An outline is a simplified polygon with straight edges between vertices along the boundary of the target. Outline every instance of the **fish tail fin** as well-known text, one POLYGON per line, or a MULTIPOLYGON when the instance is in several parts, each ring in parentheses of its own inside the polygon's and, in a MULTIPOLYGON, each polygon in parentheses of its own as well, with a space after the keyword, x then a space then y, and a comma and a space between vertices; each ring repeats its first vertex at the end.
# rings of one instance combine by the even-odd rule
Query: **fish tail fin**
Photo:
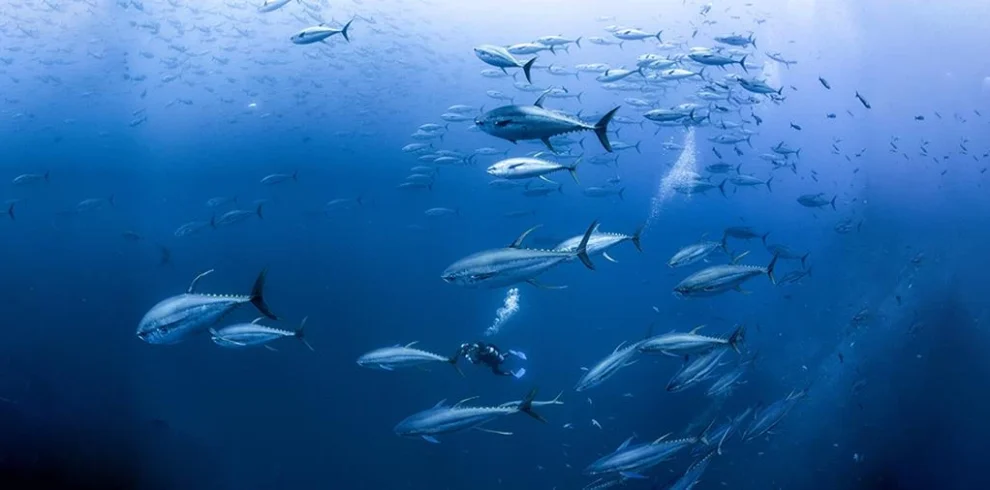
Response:
POLYGON ((46 183, 49 182, 50 182, 50 171, 46 171, 44 174, 44 179, 46 183))
POLYGON ((799 159, 800 157, 801 149, 799 148, 796 152, 796 155, 799 159))
POLYGON ((292 180, 294 181, 298 181, 298 170, 294 170, 291 176, 292 180))
POLYGON ((349 42, 350 41, 348 33, 349 28, 353 22, 354 18, 344 25, 341 31, 341 33, 345 39, 345 40, 349 42))
POLYGON ((727 196, 725 192, 725 185, 728 179, 724 179, 718 187, 722 195, 727 198, 727 196))
POLYGON ((541 422, 546 423, 546 419, 539 414, 533 410, 532 404, 537 392, 537 388, 533 388, 526 396, 520 405, 519 404, 518 410, 541 422))
POLYGON ((582 158, 579 157, 574 163, 574 164, 567 168, 571 176, 576 184, 580 185, 576 170, 578 166, 581 162, 582 158))
POLYGON ((9 206, 7 212, 7 213, 11 220, 16 220, 15 214, 14 212, 15 204, 17 203, 11 202, 9 206))
POLYGON ((747 136, 746 140, 751 149, 753 148, 753 146, 751 142, 751 139, 752 135, 748 135, 750 136, 747 136))
POLYGON ((531 69, 533 65, 537 59, 537 57, 533 57, 533 58, 526 62, 522 67, 527 82, 531 84, 531 69))
POLYGON ((107 199, 109 203, 112 207, 115 207, 115 196, 116 195, 112 194, 107 199))
POLYGON ((603 116, 594 127, 594 131, 599 140, 602 145, 608 152, 612 152, 612 147, 607 137, 608 125, 619 108, 620 107, 615 107, 603 116))
POLYGON ((770 233, 771 232, 768 232, 763 235, 762 234, 761 240, 764 246, 766 246, 767 243, 766 240, 770 233))
POLYGON ((778 255, 774 255, 773 259, 772 259, 767 268, 767 274, 772 284, 776 285, 777 283, 776 279, 774 275, 774 270, 776 263, 778 259, 778 255))
POLYGON ((620 50, 624 49, 623 48, 624 41, 620 41, 618 44, 620 50))
POLYGON ((745 334, 745 326, 739 325, 731 334, 727 341, 729 345, 736 353, 740 353, 739 344, 743 342, 745 334))
POLYGON ((209 224, 211 228, 215 229, 217 228, 216 223, 216 218, 215 213, 211 218, 209 224))
POLYGON ((259 203, 256 209, 256 214, 258 215, 259 219, 263 219, 264 218, 263 213, 263 203, 259 203))
POLYGON ((772 192, 771 181, 772 183, 773 177, 772 175, 766 182, 765 184, 768 188, 768 192, 772 192))
POLYGON ((308 320, 308 316, 304 317, 299 326, 294 333, 295 338, 299 340, 311 351, 315 351, 315 350, 308 341, 305 337, 304 331, 306 324, 308 320))
POLYGON ((575 254, 589 270, 595 270, 595 267, 587 253, 587 245, 591 236, 600 223, 597 219, 591 223, 591 224, 583 236, 581 241, 575 253, 575 254))
POLYGON ((806 268, 806 260, 810 254, 810 251, 802 256, 800 260, 801 260, 802 268, 806 268))
POLYGON ((740 65, 746 73, 748 73, 748 69, 745 64, 746 58, 747 60, 748 55, 746 55, 742 57, 742 58, 739 62, 740 65))
POLYGON ((661 43, 663 42, 661 38, 662 30, 659 30, 654 37, 661 43))
POLYGON ((635 232, 630 239, 636 248, 639 252, 643 252, 641 244, 641 237, 646 225, 645 223, 639 227, 635 232))
POLYGON ((830 204, 833 210, 837 210, 835 204, 836 198, 837 200, 837 196, 838 195, 834 196, 830 202, 830 204))
POLYGON ((620 200, 624 201, 624 196, 625 186, 618 191, 618 196, 620 199, 620 200))
POLYGON ((250 296, 250 301, 262 314, 271 319, 278 320, 278 317, 273 313, 270 310, 264 299, 264 288, 267 272, 267 268, 264 268, 259 274, 253 286, 250 296))
POLYGON ((634 147, 638 154, 642 154, 641 153, 640 147, 641 141, 637 141, 637 142, 634 146, 634 147))
POLYGON ((735 170, 737 174, 741 174, 741 169, 742 163, 741 163, 737 165, 735 170))

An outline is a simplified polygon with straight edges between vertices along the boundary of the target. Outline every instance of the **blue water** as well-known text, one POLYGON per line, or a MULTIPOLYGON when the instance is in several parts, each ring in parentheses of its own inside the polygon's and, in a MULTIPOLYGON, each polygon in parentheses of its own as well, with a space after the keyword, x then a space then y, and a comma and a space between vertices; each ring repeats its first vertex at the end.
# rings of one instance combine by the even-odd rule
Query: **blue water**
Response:
MULTIPOLYGON (((14 204, 14 220, 2 216, 5 334, 0 345, 0 488, 297 488, 566 489, 588 485, 582 469, 635 433, 638 441, 694 434, 704 426, 808 388, 808 394, 768 437, 729 441, 695 488, 989 488, 982 464, 987 452, 986 280, 990 199, 985 192, 990 65, 972 51, 986 44, 990 6, 978 3, 784 1, 715 3, 705 16, 702 2, 399 1, 292 2, 276 12, 260 14, 254 1, 7 0, 0 7, 0 138, 3 168, 0 197, 14 204), (484 79, 472 46, 529 42, 546 35, 583 36, 582 47, 539 55, 538 64, 606 63, 633 68, 640 54, 681 55, 722 35, 752 32, 760 47, 748 47, 751 76, 765 79, 785 97, 713 116, 713 122, 749 120, 753 145, 714 145, 707 138, 730 132, 709 124, 656 129, 625 97, 654 98, 663 109, 685 102, 705 83, 696 78, 656 93, 606 91, 589 73, 563 78, 534 67, 533 84, 583 92, 582 99, 547 99, 547 108, 601 114, 617 104, 630 120, 612 140, 641 146, 621 151, 617 168, 581 163, 579 187, 564 172, 549 176, 564 187, 542 199, 490 187, 484 169, 502 157, 478 156, 471 165, 442 166, 430 190, 397 190, 418 160, 402 150, 419 124, 432 123, 453 103, 497 108, 485 90, 499 90, 528 105, 540 94, 513 89, 512 79, 484 79), (200 292, 244 295, 263 268, 269 269, 266 300, 290 331, 305 317, 313 352, 289 338, 271 344, 277 350, 220 348, 205 334, 176 345, 147 345, 134 335, 139 320, 158 301, 184 291, 199 272, 216 269, 197 286, 200 292), (609 252, 619 263, 595 257, 595 272, 569 262, 539 277, 541 282, 569 287, 558 292, 519 284, 519 309, 493 337, 484 336, 506 296, 505 289, 465 289, 439 279, 444 268, 467 254, 507 245, 526 228, 543 224, 528 240, 543 248, 580 233, 597 218, 605 231, 629 233, 644 225, 642 254, 626 243, 609 252), (681 360, 646 356, 590 392, 572 390, 583 371, 625 341, 701 325, 713 336, 747 324, 746 350, 759 356, 745 383, 720 403, 705 395, 707 384, 679 393, 663 390, 681 360), (808 256, 814 274, 797 284, 774 286, 762 276, 716 298, 676 299, 672 287, 705 264, 671 270, 666 262, 678 249, 703 238, 717 240, 728 226, 749 226, 808 256), (473 432, 442 436, 440 445, 394 435, 395 423, 444 399, 492 405, 519 399, 535 386, 541 401, 562 392, 565 405, 540 408, 547 424, 514 414, 489 425, 513 436, 473 432), (372 349, 412 341, 443 356, 476 339, 526 352, 526 375, 518 381, 463 362, 464 378, 446 366, 388 372, 360 368, 354 359, 372 349), (712 146, 730 163, 774 184, 684 197, 663 184, 719 161, 712 146), (186 222, 208 222, 231 208, 252 210, 263 201, 263 217, 178 238, 174 231, 186 222), (321 21, 335 26, 351 18, 350 43, 335 35, 325 44, 293 45, 288 37, 321 21), (608 25, 638 27, 678 46, 661 52, 655 39, 598 47, 588 37, 611 38, 608 25), (794 173, 757 158, 781 141, 802 150, 794 173), (580 189, 619 175, 624 198, 586 198, 580 189), (837 198, 836 208, 805 209, 796 197, 818 191, 837 198), (297 172, 299 179, 268 186, 259 183, 266 175, 297 172), (359 197, 363 204, 328 211, 330 200, 359 197), (15 177, 48 172, 49 180, 16 186, 15 177), (237 203, 214 211, 207 199, 237 196, 237 203), (432 207, 458 208, 459 216, 426 217, 432 207), (767 51, 798 62, 788 68, 769 60, 767 51), (99 209, 79 210, 85 199, 102 199, 99 209), (664 142, 688 146, 689 151, 665 150, 664 142)), ((490 146, 515 157, 546 149, 538 141, 513 144, 472 130, 469 121, 453 123, 433 148, 464 151, 490 146)), ((661 488, 693 463, 685 452, 622 488, 661 488)), ((766 266, 772 255, 757 240, 730 242, 745 264, 766 266)), ((739 65, 704 71, 739 96, 751 95, 722 75, 742 72, 739 65)), ((591 132, 583 132, 585 157, 604 154, 591 132)), ((251 321, 257 313, 247 305, 221 323, 251 321)), ((778 264, 777 277, 801 268, 789 259, 778 264)))

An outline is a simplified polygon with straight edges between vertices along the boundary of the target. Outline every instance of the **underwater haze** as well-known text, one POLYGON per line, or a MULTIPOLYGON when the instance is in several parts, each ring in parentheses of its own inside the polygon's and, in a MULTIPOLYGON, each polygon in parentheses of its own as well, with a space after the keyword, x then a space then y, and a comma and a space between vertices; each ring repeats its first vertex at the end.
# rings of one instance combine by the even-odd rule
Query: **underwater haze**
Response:
POLYGON ((219 489, 969 489, 990 488, 984 465, 990 433, 987 360, 990 203, 990 60, 976 53, 989 42, 990 2, 808 0, 733 1, 667 0, 5 0, 0 3, 0 187, 6 335, 0 345, 0 488, 219 489))

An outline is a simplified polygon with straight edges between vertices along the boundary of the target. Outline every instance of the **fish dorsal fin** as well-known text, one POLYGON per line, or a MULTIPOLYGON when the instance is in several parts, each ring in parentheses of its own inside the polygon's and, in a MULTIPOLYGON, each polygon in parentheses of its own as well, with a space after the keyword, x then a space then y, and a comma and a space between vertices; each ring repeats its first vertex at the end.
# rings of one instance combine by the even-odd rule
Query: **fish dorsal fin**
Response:
POLYGON ((697 326, 690 331, 691 334, 695 334, 707 325, 703 324, 697 326))
POLYGON ((446 399, 443 399, 436 403, 433 408, 438 408, 444 406, 446 399))
POLYGON ((627 448, 634 438, 636 436, 634 435, 628 438, 623 442, 620 445, 615 451, 615 452, 619 452, 627 448))
POLYGON ((252 320, 251 324, 257 324, 266 317, 258 317, 253 320, 252 320))
POLYGON ((405 348, 409 348, 418 343, 418 341, 414 341, 405 345, 405 348))
POLYGON ((198 283, 200 279, 208 275, 214 271, 214 269, 210 269, 196 276, 192 281, 189 286, 187 290, 187 294, 191 294, 194 293, 195 288, 198 283))
POLYGON ((538 99, 534 102, 534 106, 538 107, 543 108, 543 104, 545 99, 550 91, 549 88, 548 90, 542 93, 538 99))
POLYGON ((672 434, 670 433, 668 433, 664 435, 655 440, 652 444, 656 444, 662 441, 672 434))
POLYGON ((621 343, 614 349, 613 354, 617 352, 624 346, 626 342, 624 341, 621 343))
POLYGON ((529 234, 542 226, 543 225, 537 225, 522 233, 522 234, 509 245, 509 248, 521 248, 522 244, 525 239, 529 234))
POLYGON ((459 401, 452 406, 452 408, 457 408, 459 407, 464 403, 481 397, 479 396, 474 396, 459 401))

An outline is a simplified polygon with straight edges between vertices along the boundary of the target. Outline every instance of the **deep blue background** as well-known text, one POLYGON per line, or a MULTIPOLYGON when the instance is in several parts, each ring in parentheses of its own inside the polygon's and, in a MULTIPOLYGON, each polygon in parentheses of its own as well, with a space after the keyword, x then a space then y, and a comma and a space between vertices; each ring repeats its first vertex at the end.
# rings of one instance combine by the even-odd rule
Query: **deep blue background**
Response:
MULTIPOLYGON (((17 199, 17 221, 1 222, 5 320, 0 362, 0 487, 40 487, 42 478, 103 488, 579 488, 589 481, 580 471, 633 433, 647 440, 700 423, 711 403, 700 389, 671 395, 662 390, 678 361, 647 358, 589 393, 572 392, 581 370, 644 332, 707 326, 707 332, 728 331, 735 322, 751 325, 748 346, 762 355, 747 383, 716 413, 725 417, 809 385, 811 390, 769 441, 734 442, 710 467, 699 488, 986 488, 986 366, 988 198, 985 193, 988 60, 968 53, 986 43, 987 5, 940 7, 921 2, 855 4, 780 2, 749 9, 740 3, 717 4, 703 27, 698 4, 670 4, 659 19, 650 5, 514 5, 480 1, 476 7, 374 2, 322 6, 322 21, 358 16, 349 45, 293 46, 286 38, 311 21, 299 3, 261 17, 247 3, 144 2, 143 12, 133 5, 23 2, 0 6, 1 87, 0 124, 4 178, 51 171, 51 183, 25 187, 3 184, 1 197, 17 199), (779 51, 799 64, 769 74, 788 100, 754 109, 766 121, 741 159, 723 146, 722 155, 761 179, 774 174, 774 193, 761 189, 666 200, 650 220, 660 181, 680 154, 662 150, 663 141, 685 142, 683 130, 625 127, 621 140, 642 143, 642 154, 624 152, 617 169, 581 167, 582 184, 591 185, 619 173, 626 200, 591 200, 563 175, 564 194, 538 200, 488 188, 484 156, 476 166, 442 168, 432 191, 408 194, 395 188, 417 160, 399 150, 418 125, 434 121, 452 103, 496 106, 483 92, 494 88, 530 101, 506 80, 483 79, 471 45, 524 42, 548 34, 603 36, 611 23, 664 28, 669 39, 707 47, 712 36, 754 30, 762 51, 779 51), (386 372, 363 370, 353 362, 365 350, 415 340, 440 354, 482 336, 505 292, 459 289, 438 279, 446 265, 474 251, 505 245, 530 225, 545 224, 536 237, 565 239, 598 217, 607 231, 630 232, 649 221, 642 254, 624 244, 593 273, 571 263, 546 275, 548 283, 570 285, 564 292, 521 287, 521 309, 494 341, 530 355, 524 380, 497 379, 481 369, 386 372), (205 337, 174 346, 147 346, 133 335, 138 320, 156 301, 184 290, 198 272, 217 269, 199 285, 203 292, 245 293, 262 267, 269 267, 268 302, 291 329, 306 315, 314 353, 285 340, 277 352, 220 350, 205 337), (693 269, 670 271, 665 262, 680 247, 740 223, 771 232, 771 241, 809 252, 814 274, 800 285, 774 288, 760 278, 747 285, 753 294, 678 301, 669 291, 693 269), (484 404, 517 399, 535 385, 547 399, 564 390, 564 406, 544 409, 549 425, 514 416, 492 426, 516 435, 459 434, 434 445, 393 435, 395 422, 438 401, 480 396, 484 404), (179 239, 172 232, 184 222, 210 219, 209 197, 237 195, 242 208, 266 198, 265 219, 179 239), (797 174, 772 169, 756 156, 781 140, 803 149, 797 174), (811 211, 795 203, 798 195, 815 192, 839 195, 838 210, 811 211), (85 214, 60 215, 84 199, 113 195, 117 206, 85 214), (366 205, 327 216, 322 206, 331 199, 359 196, 366 205), (258 183, 267 174, 299 170, 299 181, 268 187, 258 183), (434 206, 459 207, 463 216, 432 221, 421 213, 434 206), (861 232, 840 236, 832 228, 845 217, 863 223, 861 232), (159 265, 159 243, 171 249, 172 263, 159 265), (129 23, 161 22, 158 36, 129 23), (129 128, 137 109, 147 110, 148 122, 129 128), (513 220, 503 214, 531 208, 537 215, 513 220), (854 328, 849 319, 866 308, 869 321, 854 328), (867 112, 852 96, 858 89, 874 106, 867 112), (184 69, 166 69, 160 59, 181 59, 184 69), (923 139, 938 163, 917 153, 923 139), (121 237, 129 229, 145 237, 136 243, 121 237), (833 138, 840 138, 841 155, 830 154, 833 138)), ((586 92, 582 102, 551 100, 547 106, 600 112, 638 93, 608 93, 584 74, 580 82, 534 70, 534 81, 586 92)), ((650 41, 617 47, 585 46, 540 62, 630 65, 656 43, 650 41)), ((466 151, 489 145, 519 155, 540 145, 513 146, 455 123, 439 147, 466 151)), ((702 127, 696 133, 698 167, 717 161, 706 139, 720 131, 702 127)), ((764 265, 770 257, 755 241, 733 247, 752 250, 745 263, 764 265)), ((661 483, 691 462, 681 458, 650 473, 661 483)), ((664 107, 680 103, 697 87, 686 84, 661 97, 664 107)), ((639 119, 638 110, 626 105, 619 114, 639 119)), ((588 133, 588 154, 602 152, 588 133)), ((253 319, 246 307, 231 320, 253 319)))

